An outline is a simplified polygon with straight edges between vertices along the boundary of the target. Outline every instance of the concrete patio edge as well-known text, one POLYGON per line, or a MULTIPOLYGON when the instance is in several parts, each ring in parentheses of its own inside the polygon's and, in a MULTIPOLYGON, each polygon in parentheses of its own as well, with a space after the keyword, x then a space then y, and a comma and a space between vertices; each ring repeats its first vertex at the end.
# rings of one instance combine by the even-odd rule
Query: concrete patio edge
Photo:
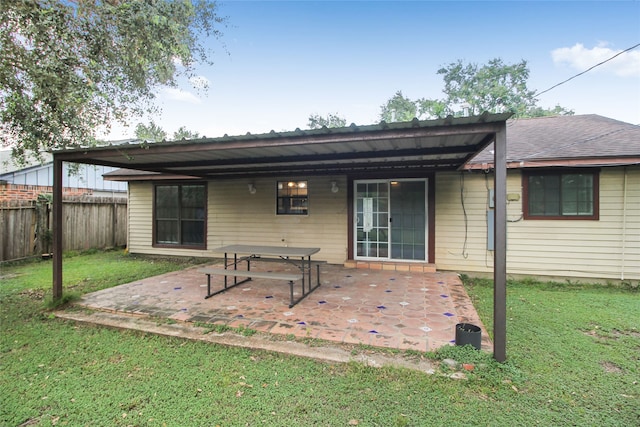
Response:
POLYGON ((179 322, 171 324, 161 323, 148 318, 123 314, 84 310, 82 311, 58 311, 54 313, 57 318, 88 324, 118 329, 131 330, 228 346, 275 352, 299 357, 303 357, 330 363, 342 363, 357 362, 373 367, 391 366, 421 371, 427 374, 434 374, 437 363, 426 359, 412 360, 405 358, 401 355, 395 356, 382 355, 373 351, 368 354, 354 354, 329 342, 317 347, 310 346, 300 342, 271 340, 264 336, 259 334, 247 337, 230 332, 220 334, 212 332, 204 334, 201 328, 185 322, 179 322))

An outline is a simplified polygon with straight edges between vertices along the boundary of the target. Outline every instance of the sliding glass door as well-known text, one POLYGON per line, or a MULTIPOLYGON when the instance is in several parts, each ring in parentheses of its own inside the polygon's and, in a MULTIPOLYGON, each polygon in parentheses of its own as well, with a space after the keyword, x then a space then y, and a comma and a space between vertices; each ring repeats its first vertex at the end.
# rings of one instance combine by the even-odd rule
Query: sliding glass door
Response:
POLYGON ((408 260, 425 261, 427 257, 427 229, 426 179, 412 180, 371 180, 355 181, 354 237, 355 241, 356 259, 391 260, 408 260))

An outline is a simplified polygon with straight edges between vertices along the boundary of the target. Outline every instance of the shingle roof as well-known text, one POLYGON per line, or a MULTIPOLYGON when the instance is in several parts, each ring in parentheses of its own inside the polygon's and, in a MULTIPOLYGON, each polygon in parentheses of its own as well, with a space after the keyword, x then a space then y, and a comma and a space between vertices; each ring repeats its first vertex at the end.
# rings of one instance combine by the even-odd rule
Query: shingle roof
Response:
MULTIPOLYGON (((640 126, 627 123, 597 115, 558 116, 522 119, 512 119, 507 122, 507 162, 530 162, 554 160, 576 160, 599 159, 634 158, 640 157, 640 126)), ((470 162, 472 164, 493 163, 493 144, 491 144, 470 162)))

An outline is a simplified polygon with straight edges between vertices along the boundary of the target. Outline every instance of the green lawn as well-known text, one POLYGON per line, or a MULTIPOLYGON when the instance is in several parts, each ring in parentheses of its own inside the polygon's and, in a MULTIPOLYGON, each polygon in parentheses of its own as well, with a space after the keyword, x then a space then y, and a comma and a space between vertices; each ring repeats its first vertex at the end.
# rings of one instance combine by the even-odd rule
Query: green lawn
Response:
MULTIPOLYGON (((394 368, 371 368, 358 364, 329 364, 284 355, 82 325, 56 319, 44 308, 43 295, 51 293, 51 262, 39 262, 6 267, 0 271, 1 322, 0 361, 0 425, 141 426, 332 426, 527 425, 640 426, 640 293, 631 286, 608 286, 542 283, 527 281, 508 283, 508 363, 498 365, 486 355, 467 348, 449 347, 440 353, 422 356, 438 359, 451 356, 460 361, 475 361, 476 369, 464 380, 449 379, 443 366, 436 375, 394 368)), ((65 260, 65 289, 82 293, 180 268, 196 261, 138 259, 115 251, 80 255, 65 260)), ((492 287, 487 280, 467 280, 467 288, 486 326, 491 330, 492 308, 492 287)))

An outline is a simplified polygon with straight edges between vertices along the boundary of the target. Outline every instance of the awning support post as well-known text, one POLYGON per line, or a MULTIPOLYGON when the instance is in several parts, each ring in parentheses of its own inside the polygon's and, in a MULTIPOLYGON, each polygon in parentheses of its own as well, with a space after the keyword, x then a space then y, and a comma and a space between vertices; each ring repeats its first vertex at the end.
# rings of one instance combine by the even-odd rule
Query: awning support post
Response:
POLYGON ((507 244, 506 237, 507 230, 506 205, 506 180, 507 176, 506 159, 506 124, 503 124, 502 129, 496 133, 494 145, 494 163, 495 169, 494 180, 495 196, 494 237, 495 248, 494 253, 494 329, 493 333, 494 347, 494 359, 500 362, 506 361, 506 248, 507 244))
POLYGON ((62 276, 63 238, 62 226, 63 184, 62 180, 63 176, 63 162, 54 155, 53 168, 53 227, 52 225, 53 236, 53 301, 60 300, 63 294, 62 276))

